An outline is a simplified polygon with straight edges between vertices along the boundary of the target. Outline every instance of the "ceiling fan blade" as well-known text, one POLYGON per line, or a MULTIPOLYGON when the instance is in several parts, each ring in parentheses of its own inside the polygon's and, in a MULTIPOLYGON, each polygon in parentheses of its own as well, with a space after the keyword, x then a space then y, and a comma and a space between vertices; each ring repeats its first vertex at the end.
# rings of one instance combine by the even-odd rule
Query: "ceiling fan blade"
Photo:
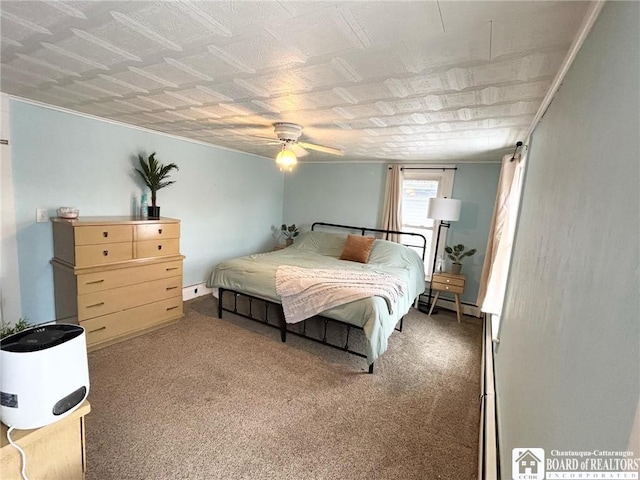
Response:
POLYGON ((277 139, 272 136, 251 135, 249 135, 249 136, 249 137, 254 138, 272 141, 272 142, 276 142, 280 143, 277 139))
POLYGON ((291 147, 291 149, 297 157, 302 157, 307 156, 309 152, 299 145, 294 143, 291 147))
POLYGON ((319 151, 325 153, 341 156, 345 153, 341 150, 329 147, 303 142, 297 142, 298 145, 311 150, 319 151))

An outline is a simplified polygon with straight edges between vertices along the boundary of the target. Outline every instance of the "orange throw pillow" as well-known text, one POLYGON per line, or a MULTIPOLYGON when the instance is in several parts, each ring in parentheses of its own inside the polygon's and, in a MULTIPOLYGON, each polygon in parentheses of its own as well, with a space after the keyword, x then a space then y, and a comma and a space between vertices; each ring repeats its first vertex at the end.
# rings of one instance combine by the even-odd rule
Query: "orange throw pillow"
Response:
POLYGON ((367 263, 375 238, 376 237, 368 236, 353 235, 349 234, 345 246, 339 259, 363 263, 367 263))

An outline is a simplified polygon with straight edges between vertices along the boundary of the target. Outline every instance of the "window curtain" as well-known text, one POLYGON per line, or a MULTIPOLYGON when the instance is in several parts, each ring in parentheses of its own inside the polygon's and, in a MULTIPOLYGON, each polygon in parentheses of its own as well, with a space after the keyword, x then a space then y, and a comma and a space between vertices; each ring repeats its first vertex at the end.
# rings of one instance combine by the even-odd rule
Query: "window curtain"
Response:
POLYGON ((477 303, 483 312, 500 315, 506 288, 508 271, 511 255, 520 196, 522 168, 524 161, 519 153, 512 162, 513 155, 505 155, 502 160, 502 165, 497 194, 479 288, 477 303))
MULTIPOLYGON (((382 228, 386 230, 393 230, 400 231, 402 228, 402 220, 401 216, 402 206, 402 185, 403 175, 401 165, 392 165, 388 170, 387 174, 385 192, 382 223, 382 228)), ((401 243, 401 235, 395 234, 387 234, 385 238, 388 240, 401 243)))

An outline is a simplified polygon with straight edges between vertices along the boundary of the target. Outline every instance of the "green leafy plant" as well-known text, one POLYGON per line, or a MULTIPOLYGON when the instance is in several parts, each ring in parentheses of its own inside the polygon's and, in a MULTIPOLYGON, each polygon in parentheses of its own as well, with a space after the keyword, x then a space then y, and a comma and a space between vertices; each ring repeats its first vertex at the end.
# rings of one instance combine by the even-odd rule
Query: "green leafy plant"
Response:
POLYGON ((167 180, 170 176, 170 172, 175 169, 177 172, 179 169, 175 163, 164 165, 158 162, 155 157, 156 153, 154 152, 145 160, 140 154, 139 156, 140 168, 135 169, 151 192, 151 201, 152 206, 156 207, 156 194, 159 189, 164 188, 176 182, 172 180, 167 180))
POLYGON ((281 227, 281 233, 284 237, 288 239, 292 239, 298 236, 299 234, 299 230, 296 226, 295 224, 289 225, 283 224, 281 227))
POLYGON ((448 246, 445 247, 445 250, 448 255, 448 258, 455 264, 461 264, 462 259, 465 257, 469 257, 475 254, 477 250, 473 249, 465 251, 465 246, 462 244, 457 244, 452 247, 448 246))
POLYGON ((31 327, 32 325, 25 319, 21 318, 13 325, 9 324, 4 322, 5 321, 0 322, 0 338, 4 338, 8 336, 19 332, 31 327))

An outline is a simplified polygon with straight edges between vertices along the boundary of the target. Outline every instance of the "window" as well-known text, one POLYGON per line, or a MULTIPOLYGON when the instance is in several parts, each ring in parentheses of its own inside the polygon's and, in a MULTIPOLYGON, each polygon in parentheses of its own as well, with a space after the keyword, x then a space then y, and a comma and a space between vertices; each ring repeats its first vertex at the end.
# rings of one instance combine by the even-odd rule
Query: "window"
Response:
MULTIPOLYGON (((437 224, 426 216, 428 199, 435 197, 451 197, 453 184, 454 170, 433 170, 434 167, 419 169, 404 168, 403 173, 402 198, 402 230, 415 233, 419 233, 425 236, 427 240, 427 248, 424 261, 426 280, 430 280, 433 263, 437 231, 437 224)), ((440 238, 439 255, 443 254, 446 243, 446 237, 447 229, 442 229, 440 238)), ((409 237, 402 239, 402 243, 411 246, 417 243, 409 237)), ((420 253, 422 252, 417 248, 413 248, 420 253)))

